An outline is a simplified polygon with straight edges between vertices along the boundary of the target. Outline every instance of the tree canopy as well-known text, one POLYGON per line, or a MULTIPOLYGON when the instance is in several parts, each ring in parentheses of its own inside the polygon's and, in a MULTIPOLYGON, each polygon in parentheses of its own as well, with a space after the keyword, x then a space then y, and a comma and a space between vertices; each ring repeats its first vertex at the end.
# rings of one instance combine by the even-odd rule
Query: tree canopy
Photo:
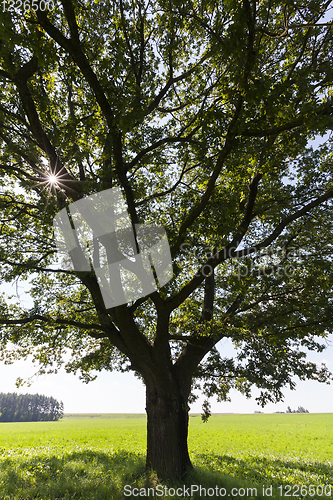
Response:
POLYGON ((191 401, 191 391, 201 386, 208 398, 214 394, 224 401, 232 387, 249 396, 252 386, 260 388, 259 403, 282 400, 284 387, 295 388, 294 376, 326 382, 332 377, 326 368, 307 360, 305 350, 322 351, 328 334, 333 332, 332 203, 333 194, 332 137, 327 135, 332 126, 332 23, 326 19, 330 1, 313 1, 303 4, 271 0, 215 1, 116 1, 61 0, 52 11, 1 11, 0 78, 1 272, 2 281, 23 280, 29 285, 34 305, 29 309, 18 301, 1 301, 1 357, 8 362, 32 355, 43 373, 57 370, 63 364, 68 371, 79 371, 86 382, 99 370, 134 370, 147 385, 148 439, 147 464, 167 476, 179 476, 190 465, 186 449, 172 465, 157 461, 168 453, 154 448, 159 433, 149 426, 158 420, 153 409, 164 399, 169 410, 177 403, 183 419, 172 427, 178 446, 187 427, 187 403, 191 401), (172 280, 158 291, 125 305, 106 310, 94 272, 63 270, 58 262, 51 221, 58 211, 76 200, 115 186, 123 190, 132 224, 157 224, 165 228, 170 245, 174 271, 172 280), (233 359, 224 356, 218 342, 229 337, 238 351, 233 359), (309 141, 320 136, 322 144, 314 149, 309 141))

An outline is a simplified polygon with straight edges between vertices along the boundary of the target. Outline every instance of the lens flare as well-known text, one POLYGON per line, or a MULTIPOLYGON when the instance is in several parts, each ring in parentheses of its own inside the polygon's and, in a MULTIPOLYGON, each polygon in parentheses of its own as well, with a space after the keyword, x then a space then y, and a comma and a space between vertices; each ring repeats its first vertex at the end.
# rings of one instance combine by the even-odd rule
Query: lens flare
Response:
POLYGON ((58 180, 56 175, 52 174, 50 174, 47 179, 48 183, 52 186, 56 186, 58 184, 58 180))

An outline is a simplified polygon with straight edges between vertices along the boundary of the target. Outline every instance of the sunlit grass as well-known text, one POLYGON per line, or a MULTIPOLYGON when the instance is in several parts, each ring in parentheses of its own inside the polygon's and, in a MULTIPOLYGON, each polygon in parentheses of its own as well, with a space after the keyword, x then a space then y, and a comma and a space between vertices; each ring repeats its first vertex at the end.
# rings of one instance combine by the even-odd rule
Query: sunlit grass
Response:
MULTIPOLYGON (((146 418, 111 418, 82 418, 76 419, 72 417, 58 422, 20 423, 0 423, 0 498, 9 500, 48 499, 109 499, 121 500, 132 497, 124 497, 124 485, 140 488, 158 486, 158 482, 153 474, 146 474, 144 470, 146 438, 146 418)), ((266 486, 273 485, 273 498, 279 498, 277 487, 281 485, 327 485, 333 483, 332 463, 333 459, 333 414, 282 415, 232 415, 214 416, 205 424, 197 417, 190 417, 189 447, 195 470, 182 482, 165 484, 168 488, 196 484, 212 488, 223 487, 229 492, 235 487, 257 486, 257 498, 266 498, 262 494, 262 483, 266 486)), ((324 496, 291 496, 295 498, 328 498, 324 496)), ((201 498, 195 495, 175 498, 201 498)), ((243 494, 232 498, 244 498, 243 494)))

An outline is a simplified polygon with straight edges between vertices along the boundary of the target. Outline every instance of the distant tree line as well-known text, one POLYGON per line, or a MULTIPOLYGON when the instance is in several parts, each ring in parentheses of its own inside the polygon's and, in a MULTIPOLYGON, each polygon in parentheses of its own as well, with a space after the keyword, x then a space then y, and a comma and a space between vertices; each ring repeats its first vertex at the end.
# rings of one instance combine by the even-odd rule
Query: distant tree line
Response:
POLYGON ((290 406, 288 406, 286 413, 309 413, 309 411, 303 407, 301 406, 299 406, 297 410, 291 410, 290 406))
POLYGON ((40 421, 55 421, 63 417, 63 403, 58 401, 52 397, 48 397, 44 395, 37 394, 31 395, 32 394, 0 393, 0 422, 17 422, 40 421))

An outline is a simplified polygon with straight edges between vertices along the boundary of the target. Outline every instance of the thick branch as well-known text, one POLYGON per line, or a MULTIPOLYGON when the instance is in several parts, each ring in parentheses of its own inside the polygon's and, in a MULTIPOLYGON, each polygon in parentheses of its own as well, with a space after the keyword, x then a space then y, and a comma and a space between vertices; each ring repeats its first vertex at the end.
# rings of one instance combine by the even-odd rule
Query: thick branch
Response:
POLYGON ((238 123, 241 113, 244 101, 245 90, 246 84, 251 73, 252 67, 255 61, 254 43, 255 39, 255 12, 252 13, 248 0, 244 0, 245 11, 247 19, 248 29, 248 35, 246 53, 246 61, 242 77, 239 83, 240 94, 236 104, 234 114, 229 124, 225 140, 225 143, 217 160, 215 168, 209 180, 205 191, 201 198, 200 202, 195 206, 192 209, 181 225, 176 242, 171 250, 171 254, 175 255, 184 240, 187 231, 206 207, 214 190, 216 181, 222 169, 225 160, 231 151, 234 139, 237 134, 238 123))
POLYGON ((54 41, 55 41, 68 53, 72 56, 74 61, 75 61, 82 72, 94 93, 97 101, 106 119, 110 129, 115 130, 115 122, 113 112, 102 87, 98 79, 92 69, 87 58, 83 52, 81 47, 76 38, 72 39, 68 39, 48 20, 46 13, 38 9, 37 12, 37 16, 40 24, 54 41))
MULTIPOLYGON (((215 286, 215 282, 214 269, 209 267, 208 271, 208 275, 206 275, 204 289, 204 295, 203 306, 199 322, 210 321, 213 317, 214 304, 215 286)), ((216 254, 216 249, 214 247, 213 254, 216 254)))
POLYGON ((137 86, 140 87, 140 78, 137 69, 137 63, 135 60, 134 54, 131 46, 127 31, 126 22, 126 20, 124 14, 124 9, 123 2, 124 1, 120 0, 120 5, 121 19, 123 28, 123 32, 124 36, 130 55, 132 69, 134 73, 137 86))
POLYGON ((179 247, 183 242, 187 231, 203 211, 207 205, 214 190, 215 184, 224 164, 226 158, 232 149, 232 145, 235 134, 235 128, 242 106, 242 98, 237 107, 233 118, 229 127, 224 146, 217 160, 215 168, 209 179, 206 189, 198 204, 194 206, 180 227, 178 237, 174 245, 171 250, 171 254, 174 255, 178 251, 179 247))
POLYGON ((237 252, 232 252, 232 257, 237 258, 245 256, 257 251, 270 245, 282 232, 286 228, 288 224, 298 219, 309 212, 312 209, 318 206, 333 197, 333 190, 329 190, 321 196, 306 205, 301 209, 290 215, 281 221, 271 234, 271 235, 261 242, 253 246, 237 252))
MULTIPOLYGON (((37 110, 27 84, 27 80, 32 77, 34 73, 38 70, 38 60, 35 56, 19 70, 13 78, 17 88, 31 127, 32 132, 40 148, 46 153, 50 160, 51 166, 51 171, 54 175, 61 174, 62 182, 65 192, 67 188, 67 181, 72 182, 76 182, 62 164, 60 159, 54 147, 50 141, 41 124, 37 110)), ((69 189, 71 197, 77 190, 76 197, 78 197, 79 187, 75 185, 76 189, 70 188, 69 189)))
MULTIPOLYGON (((12 262, 8 260, 4 259, 0 261, 9 266, 25 269, 28 269, 41 272, 56 273, 60 273, 73 275, 74 273, 73 271, 64 269, 60 269, 46 268, 39 266, 34 265, 31 263, 24 263, 12 262)), ((31 216, 31 214, 28 215, 31 216)))
POLYGON ((28 317, 14 320, 6 319, 0 319, 0 324, 7 326, 11 326, 27 324, 31 323, 35 321, 42 321, 49 324, 56 324, 68 326, 73 326, 81 329, 92 330, 99 330, 105 333, 95 338, 107 337, 108 335, 104 328, 101 325, 92 323, 90 324, 66 319, 58 318, 54 319, 49 317, 36 314, 28 317))
POLYGON ((71 39, 75 40, 75 42, 79 43, 79 39, 78 28, 76 21, 74 9, 72 2, 69 0, 62 0, 62 2, 64 9, 65 14, 69 27, 71 35, 71 39))
MULTIPOLYGON (((140 223, 135 209, 134 196, 132 189, 126 176, 122 155, 122 141, 121 134, 117 129, 113 111, 104 92, 103 88, 96 75, 92 69, 86 56, 83 52, 81 46, 76 38, 68 40, 48 19, 45 13, 38 10, 37 13, 40 24, 45 30, 65 51, 71 55, 73 59, 77 64, 95 95, 96 99, 107 122, 109 127, 111 136, 116 170, 120 183, 124 189, 129 211, 133 224, 140 223)), ((64 3, 70 5, 70 0, 64 0, 64 3)), ((72 19, 71 21, 72 25, 76 19, 72 19)), ((70 9, 70 16, 74 15, 70 9)))
POLYGON ((262 177, 262 173, 257 173, 250 182, 249 187, 249 194, 246 206, 246 210, 238 231, 231 241, 223 250, 213 254, 199 270, 196 274, 169 302, 169 306, 172 310, 176 308, 197 288, 198 288, 205 278, 206 270, 210 269, 214 270, 216 266, 229 258, 234 256, 234 252, 242 240, 253 218, 253 211, 258 189, 258 185, 262 177))

